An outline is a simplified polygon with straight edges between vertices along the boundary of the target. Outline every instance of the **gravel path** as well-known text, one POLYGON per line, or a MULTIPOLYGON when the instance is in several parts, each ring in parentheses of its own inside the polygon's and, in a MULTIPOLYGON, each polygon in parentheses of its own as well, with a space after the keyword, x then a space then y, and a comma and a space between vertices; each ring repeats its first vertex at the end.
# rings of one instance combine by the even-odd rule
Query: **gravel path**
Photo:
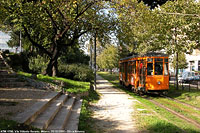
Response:
POLYGON ((97 103, 93 104, 91 108, 94 112, 93 118, 95 127, 94 126, 95 131, 100 133, 103 132, 123 133, 134 133, 138 132, 135 125, 135 121, 133 116, 134 110, 133 106, 137 101, 124 92, 114 88, 111 83, 110 83, 99 76, 97 76, 97 91, 101 94, 101 98, 97 103))
POLYGON ((36 102, 40 100, 46 95, 50 93, 50 91, 37 89, 33 88, 0 88, 0 118, 4 118, 9 119, 14 116, 18 113, 22 112, 26 109, 31 106, 36 102))

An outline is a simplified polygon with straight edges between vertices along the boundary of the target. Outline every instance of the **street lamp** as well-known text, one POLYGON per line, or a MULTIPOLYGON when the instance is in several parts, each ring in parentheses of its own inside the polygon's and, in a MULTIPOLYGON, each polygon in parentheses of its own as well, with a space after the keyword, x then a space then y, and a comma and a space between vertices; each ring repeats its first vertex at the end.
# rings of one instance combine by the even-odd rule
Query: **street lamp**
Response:
POLYGON ((94 41, 94 90, 96 90, 96 40, 97 32, 98 28, 95 28, 94 41))

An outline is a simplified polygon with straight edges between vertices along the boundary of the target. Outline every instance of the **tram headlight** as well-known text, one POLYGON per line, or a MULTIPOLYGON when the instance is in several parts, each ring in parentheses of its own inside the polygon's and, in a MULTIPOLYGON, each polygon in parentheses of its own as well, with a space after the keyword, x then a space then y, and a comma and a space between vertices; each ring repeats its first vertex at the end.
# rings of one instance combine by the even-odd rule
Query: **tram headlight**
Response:
POLYGON ((134 81, 134 78, 132 76, 131 78, 131 83, 135 82, 134 81))
POLYGON ((156 83, 159 85, 162 83, 159 81, 156 83))

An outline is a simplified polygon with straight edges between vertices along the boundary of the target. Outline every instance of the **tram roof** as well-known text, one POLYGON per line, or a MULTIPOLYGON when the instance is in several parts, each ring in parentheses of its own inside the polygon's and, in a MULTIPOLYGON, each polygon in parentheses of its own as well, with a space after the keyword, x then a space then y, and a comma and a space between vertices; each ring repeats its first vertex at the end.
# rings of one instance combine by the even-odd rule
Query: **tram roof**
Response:
POLYGON ((163 53, 159 53, 151 52, 153 53, 148 53, 141 55, 134 55, 120 59, 121 60, 126 60, 131 58, 142 57, 168 57, 168 55, 163 53))

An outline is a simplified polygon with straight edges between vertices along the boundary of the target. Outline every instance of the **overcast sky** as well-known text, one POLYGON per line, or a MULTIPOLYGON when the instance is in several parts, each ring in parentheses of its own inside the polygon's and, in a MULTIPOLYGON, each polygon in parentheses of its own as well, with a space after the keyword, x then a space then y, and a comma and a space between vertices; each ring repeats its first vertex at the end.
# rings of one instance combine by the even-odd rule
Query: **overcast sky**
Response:
POLYGON ((10 38, 10 36, 9 35, 4 33, 0 31, 0 43, 6 43, 10 38))
POLYGON ((0 48, 4 48, 7 47, 6 43, 10 38, 10 36, 9 35, 4 33, 0 31, 0 48))

